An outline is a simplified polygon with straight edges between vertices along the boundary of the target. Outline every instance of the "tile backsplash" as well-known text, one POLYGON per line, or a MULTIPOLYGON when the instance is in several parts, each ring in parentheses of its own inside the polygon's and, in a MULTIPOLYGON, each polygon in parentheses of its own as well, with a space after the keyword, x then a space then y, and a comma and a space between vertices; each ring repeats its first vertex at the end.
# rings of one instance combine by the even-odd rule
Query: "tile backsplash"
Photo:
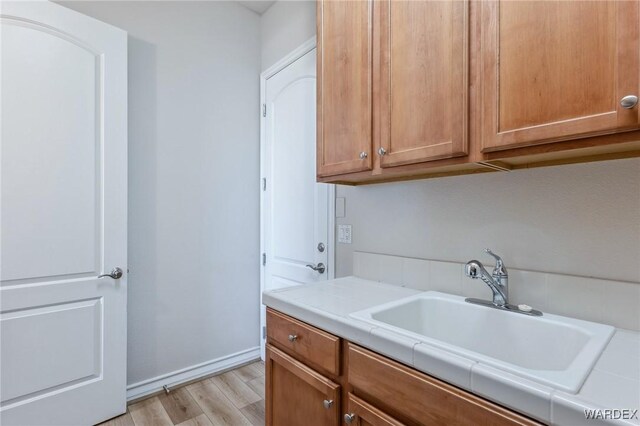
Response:
MULTIPOLYGON (((640 331, 640 283, 614 281, 584 277, 523 270, 508 268, 509 280, 510 304, 527 304, 544 312, 609 324, 619 328, 640 331)), ((353 262, 353 275, 366 279, 422 290, 434 290, 464 296, 491 300, 491 291, 481 280, 473 280, 464 276, 464 264, 354 251, 353 262)), ((490 273, 494 263, 488 262, 485 267, 490 273)))

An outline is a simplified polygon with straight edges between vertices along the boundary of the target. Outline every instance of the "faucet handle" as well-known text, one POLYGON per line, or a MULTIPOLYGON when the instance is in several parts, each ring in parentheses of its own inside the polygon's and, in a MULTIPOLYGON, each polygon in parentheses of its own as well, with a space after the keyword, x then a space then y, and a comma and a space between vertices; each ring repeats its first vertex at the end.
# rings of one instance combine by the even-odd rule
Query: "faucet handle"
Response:
POLYGON ((502 258, 491 251, 491 249, 487 248, 483 251, 488 254, 495 258, 497 262, 502 263, 503 263, 502 258))
POLYGON ((495 258, 496 262, 495 268, 494 268, 493 273, 494 277, 496 275, 504 276, 508 275, 503 261, 501 257, 494 253, 488 248, 486 248, 484 252, 495 258))

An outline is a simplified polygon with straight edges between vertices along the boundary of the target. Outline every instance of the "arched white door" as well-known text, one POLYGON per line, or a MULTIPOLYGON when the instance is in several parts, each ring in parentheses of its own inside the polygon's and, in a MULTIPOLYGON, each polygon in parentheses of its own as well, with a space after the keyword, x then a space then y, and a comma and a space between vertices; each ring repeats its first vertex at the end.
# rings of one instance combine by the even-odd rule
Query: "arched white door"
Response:
POLYGON ((80 425, 93 424, 123 413, 126 408, 127 156, 127 37, 126 32, 50 2, 21 1, 0 3, 1 138, 0 143, 0 423, 6 425, 80 425), (117 267, 123 270, 122 276, 97 278, 117 267))
MULTIPOLYGON (((262 168, 266 182, 263 188, 262 210, 263 282, 264 291, 321 281, 333 277, 333 237, 332 185, 316 182, 316 49, 313 48, 275 74, 266 79, 264 90, 265 107, 263 115, 262 168)), ((264 338, 260 346, 264 357, 264 338)), ((264 327, 264 308, 262 308, 262 324, 264 327)))

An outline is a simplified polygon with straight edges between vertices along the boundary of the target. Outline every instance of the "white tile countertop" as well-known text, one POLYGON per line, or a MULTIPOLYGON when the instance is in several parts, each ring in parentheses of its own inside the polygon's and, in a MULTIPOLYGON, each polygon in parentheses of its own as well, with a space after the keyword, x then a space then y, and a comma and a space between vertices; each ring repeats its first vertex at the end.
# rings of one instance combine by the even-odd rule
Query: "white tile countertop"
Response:
POLYGON ((349 317, 352 313, 419 293, 422 291, 351 277, 347 277, 324 282, 269 291, 263 294, 263 303, 267 306, 370 349, 438 378, 548 424, 568 426, 579 425, 640 425, 640 410, 634 416, 632 411, 640 409, 640 333, 618 329, 615 333, 578 393, 574 395, 557 390, 446 351, 421 342, 349 317), (597 418, 586 420, 585 410, 596 410, 597 418), (628 412, 617 411, 608 412, 603 410, 632 410, 628 412), (603 414, 614 418, 603 419, 603 414), (631 419, 619 418, 631 415, 631 419))

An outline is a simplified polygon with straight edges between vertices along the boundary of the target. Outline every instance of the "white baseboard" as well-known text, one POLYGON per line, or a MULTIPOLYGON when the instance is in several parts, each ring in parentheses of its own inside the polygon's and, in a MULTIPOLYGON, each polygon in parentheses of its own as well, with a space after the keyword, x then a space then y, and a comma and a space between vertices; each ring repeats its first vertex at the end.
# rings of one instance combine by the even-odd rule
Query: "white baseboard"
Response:
POLYGON ((162 390, 164 385, 171 387, 209 375, 239 366, 260 358, 260 346, 242 351, 172 372, 149 379, 128 385, 126 394, 128 402, 162 390))

